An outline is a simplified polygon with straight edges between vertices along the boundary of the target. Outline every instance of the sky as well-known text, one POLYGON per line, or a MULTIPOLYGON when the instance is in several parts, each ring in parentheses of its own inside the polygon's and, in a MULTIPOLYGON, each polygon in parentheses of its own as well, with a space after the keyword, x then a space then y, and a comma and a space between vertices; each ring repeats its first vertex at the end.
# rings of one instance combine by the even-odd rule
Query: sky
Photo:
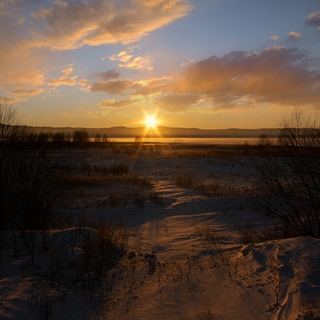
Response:
POLYGON ((281 118, 293 110, 300 109, 306 114, 316 115, 320 109, 320 1, 311 0, 102 0, 0 0, 0 101, 16 108, 22 123, 34 126, 75 127, 99 128, 117 126, 137 127, 143 125, 146 116, 155 115, 159 126, 211 129, 238 128, 267 128, 277 126, 281 118))

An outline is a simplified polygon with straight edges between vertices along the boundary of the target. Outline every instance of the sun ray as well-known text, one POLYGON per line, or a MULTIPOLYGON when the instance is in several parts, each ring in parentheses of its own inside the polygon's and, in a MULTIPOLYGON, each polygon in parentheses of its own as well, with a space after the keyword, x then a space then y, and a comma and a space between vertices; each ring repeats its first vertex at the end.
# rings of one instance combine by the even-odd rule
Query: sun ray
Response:
POLYGON ((158 122, 155 116, 156 115, 146 115, 146 118, 145 123, 148 129, 151 128, 156 128, 156 126, 158 122))

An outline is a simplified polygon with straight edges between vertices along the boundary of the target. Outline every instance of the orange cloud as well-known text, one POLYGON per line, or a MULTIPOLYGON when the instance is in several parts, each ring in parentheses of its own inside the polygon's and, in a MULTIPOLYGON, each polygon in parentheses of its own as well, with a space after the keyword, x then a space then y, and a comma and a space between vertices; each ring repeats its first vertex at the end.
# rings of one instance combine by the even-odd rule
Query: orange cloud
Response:
POLYGON ((275 40, 279 39, 280 38, 276 35, 272 36, 268 39, 275 40))
POLYGON ((69 69, 65 69, 61 71, 62 74, 67 75, 68 75, 73 72, 73 68, 67 68, 69 69))
POLYGON ((307 20, 307 24, 318 27, 319 31, 320 29, 320 11, 316 11, 318 12, 310 13, 312 14, 308 15, 307 20))
POLYGON ((134 59, 134 60, 125 64, 118 64, 119 67, 124 67, 130 69, 142 69, 144 66, 146 61, 145 60, 145 59, 139 56, 135 58, 134 59))
POLYGON ((0 2, 0 16, 3 15, 10 15, 15 8, 16 6, 17 1, 15 0, 3 0, 1 1, 0 2))
POLYGON ((110 60, 114 61, 119 60, 123 62, 126 62, 130 60, 132 56, 133 55, 129 55, 125 52, 127 51, 123 51, 121 52, 117 55, 112 55, 110 58, 110 60))
POLYGON ((140 101, 139 99, 118 100, 112 99, 108 99, 101 102, 97 105, 101 108, 120 108, 128 106, 140 101))
POLYGON ((65 85, 72 86, 77 84, 78 83, 74 80, 78 77, 76 76, 75 76, 71 78, 69 77, 62 77, 59 79, 51 79, 48 83, 48 85, 52 85, 56 87, 61 85, 65 85))
POLYGON ((0 101, 1 101, 7 104, 10 104, 18 102, 25 100, 21 98, 12 97, 8 97, 0 96, 0 101))
MULTIPOLYGON (((142 57, 140 56, 133 58, 133 60, 130 59, 134 56, 133 55, 129 55, 126 51, 122 51, 117 55, 113 55, 109 58, 113 61, 119 61, 124 62, 119 64, 118 63, 118 67, 124 67, 128 69, 141 69, 145 66, 146 62, 146 60, 142 57)), ((151 70, 154 68, 150 67, 147 69, 151 70)), ((133 49, 129 51, 133 53, 133 49)))
POLYGON ((320 75, 319 71, 308 71, 305 66, 307 59, 306 53, 297 49, 288 49, 283 47, 266 48, 262 53, 232 52, 222 57, 213 56, 207 59, 190 66, 179 80, 167 84, 162 91, 167 92, 190 94, 199 94, 209 98, 215 106, 223 105, 224 107, 238 105, 232 103, 244 97, 249 97, 258 103, 262 102, 267 103, 277 103, 290 106, 294 105, 311 104, 320 108, 320 75))
POLYGON ((33 96, 41 93, 42 91, 43 93, 43 89, 25 89, 17 88, 12 92, 16 95, 27 96, 33 96))
POLYGON ((114 69, 99 73, 95 73, 92 75, 100 78, 104 81, 108 81, 109 80, 118 78, 122 76, 122 74, 114 69))
POLYGON ((0 84, 2 84, 5 86, 25 86, 23 85, 37 86, 42 85, 44 82, 44 74, 38 71, 23 70, 15 71, 10 69, 8 70, 3 71, 5 72, 0 72, 0 84))
POLYGON ((291 31, 288 35, 287 37, 291 40, 293 40, 301 37, 301 34, 297 32, 291 31))
POLYGON ((167 95, 163 97, 157 102, 157 106, 160 108, 172 113, 177 112, 181 112, 189 110, 191 106, 195 104, 201 99, 201 95, 187 94, 170 94, 172 95, 167 95))
POLYGON ((128 0, 124 3, 120 3, 113 1, 95 0, 97 1, 83 1, 69 2, 55 1, 52 6, 41 9, 31 14, 31 17, 35 23, 39 22, 46 27, 42 28, 42 32, 36 35, 35 39, 29 42, 27 46, 34 47, 48 47, 58 50, 74 49, 82 46, 86 44, 91 45, 98 45, 110 43, 122 43, 124 44, 136 41, 147 35, 151 32, 180 18, 187 15, 193 9, 188 0, 164 0, 160 1, 148 0, 128 0))
POLYGON ((24 50, 24 49, 21 45, 13 46, 9 45, 5 43, 1 43, 0 50, 0 85, 4 87, 20 87, 25 85, 38 86, 44 84, 44 75, 45 71, 37 70, 38 68, 39 61, 41 61, 41 57, 37 54, 30 56, 28 50, 24 50))
POLYGON ((132 81, 128 79, 124 79, 126 80, 120 80, 102 81, 93 83, 90 88, 90 91, 95 92, 103 91, 104 92, 112 94, 121 94, 130 89, 134 89, 135 87, 132 81))
POLYGON ((213 56, 207 59, 193 63, 182 73, 176 79, 170 78, 153 79, 134 82, 128 79, 96 82, 90 87, 90 91, 96 92, 101 91, 111 94, 129 94, 133 96, 150 96, 154 94, 163 95, 158 98, 157 105, 167 111, 176 112, 190 109, 192 105, 197 104, 200 100, 205 101, 205 109, 210 104, 212 110, 224 108, 246 108, 255 107, 262 103, 266 104, 292 106, 299 106, 308 105, 315 108, 320 108, 320 72, 307 70, 310 59, 306 52, 297 49, 275 46, 265 49, 261 52, 250 53, 242 51, 235 51, 220 57, 213 56))
POLYGON ((81 86, 86 86, 90 83, 85 79, 83 79, 78 82, 81 86))
POLYGON ((144 96, 156 93, 161 92, 165 85, 172 77, 163 77, 161 78, 156 78, 147 80, 143 80, 134 82, 129 79, 121 80, 101 81, 93 83, 90 87, 90 91, 95 92, 99 92, 99 91, 111 94, 128 94, 131 90, 130 95, 137 96, 142 95, 144 96))

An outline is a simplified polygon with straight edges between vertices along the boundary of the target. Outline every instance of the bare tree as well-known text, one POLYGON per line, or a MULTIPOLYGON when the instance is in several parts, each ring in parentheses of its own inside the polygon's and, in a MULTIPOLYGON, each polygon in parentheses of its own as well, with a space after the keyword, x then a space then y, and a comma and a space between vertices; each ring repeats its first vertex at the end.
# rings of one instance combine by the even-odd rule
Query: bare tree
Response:
POLYGON ((16 110, 12 106, 5 103, 5 101, 0 101, 0 230, 6 229, 7 219, 7 213, 6 202, 8 191, 7 183, 9 179, 11 168, 12 170, 12 157, 11 157, 13 146, 20 139, 24 132, 23 127, 19 126, 19 121, 16 110))
POLYGON ((50 154, 45 150, 28 143, 26 139, 30 134, 25 126, 20 126, 16 111, 13 107, 2 103, 0 107, 1 130, 0 153, 0 230, 11 229, 35 229, 40 230, 52 227, 57 217, 57 208, 62 195, 61 191, 62 186, 57 183, 57 178, 58 168, 61 161, 60 153, 53 150, 50 154))
POLYGON ((95 142, 100 142, 101 137, 99 133, 97 133, 95 137, 95 142))
POLYGON ((310 117, 305 117, 301 111, 294 111, 289 118, 284 118, 276 135, 263 136, 259 144, 262 152, 260 162, 258 166, 260 193, 260 197, 257 198, 259 202, 263 204, 269 214, 277 216, 290 231, 295 234, 315 237, 320 238, 320 131, 317 119, 312 120, 310 117))

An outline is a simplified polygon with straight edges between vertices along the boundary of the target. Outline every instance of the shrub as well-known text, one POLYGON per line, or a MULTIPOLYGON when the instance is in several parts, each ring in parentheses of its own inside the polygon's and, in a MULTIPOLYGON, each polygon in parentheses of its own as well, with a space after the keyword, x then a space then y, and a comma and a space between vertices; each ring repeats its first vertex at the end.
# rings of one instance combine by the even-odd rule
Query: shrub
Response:
POLYGON ((27 143, 27 137, 31 136, 27 129, 19 124, 15 110, 10 106, 0 103, 1 134, 0 141, 0 229, 9 229, 29 230, 42 229, 47 230, 57 223, 58 215, 58 209, 60 201, 63 197, 62 186, 56 183, 56 178, 58 164, 61 163, 60 153, 52 153, 49 155, 46 151, 39 148, 33 148, 33 144, 27 143))
POLYGON ((109 172, 115 175, 124 175, 129 173, 129 167, 127 165, 123 164, 116 164, 112 166, 109 170, 109 172))
POLYGON ((280 218, 283 224, 293 231, 293 233, 304 236, 320 237, 320 133, 318 121, 313 121, 309 118, 304 117, 301 111, 295 111, 290 117, 283 120, 279 129, 276 135, 264 136, 262 141, 259 144, 261 152, 261 157, 258 166, 260 196, 254 198, 265 208, 268 213, 280 218))
POLYGON ((191 176, 185 174, 181 174, 176 177, 176 184, 179 186, 183 187, 188 188, 193 186, 193 181, 191 177, 191 176))
POLYGON ((162 198, 160 197, 159 196, 156 192, 150 192, 149 195, 149 199, 156 205, 162 206, 164 205, 163 202, 162 198))
POLYGON ((257 237, 258 233, 255 229, 252 224, 248 219, 244 224, 238 227, 237 226, 237 231, 239 239, 240 242, 246 244, 252 243, 255 242, 257 237))
POLYGON ((84 129, 80 130, 75 130, 73 134, 73 142, 74 142, 79 145, 83 145, 84 143, 88 142, 89 138, 89 136, 88 132, 84 129))

